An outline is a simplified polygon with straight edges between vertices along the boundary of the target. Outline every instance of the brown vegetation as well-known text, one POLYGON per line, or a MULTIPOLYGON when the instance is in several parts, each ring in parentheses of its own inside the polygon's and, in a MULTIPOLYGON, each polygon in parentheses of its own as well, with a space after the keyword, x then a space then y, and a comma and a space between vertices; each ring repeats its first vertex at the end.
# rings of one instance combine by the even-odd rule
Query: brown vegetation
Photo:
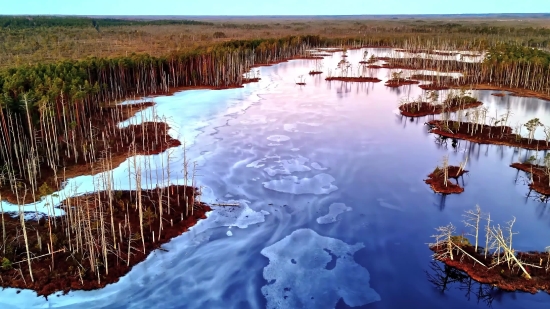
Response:
POLYGON ((527 138, 523 137, 519 134, 513 132, 512 128, 508 126, 498 126, 467 122, 432 120, 427 123, 433 127, 429 132, 450 138, 460 139, 482 144, 507 145, 505 146, 517 147, 532 150, 550 150, 550 145, 544 140, 538 140, 531 138, 527 138))
POLYGON ((457 184, 452 183, 449 179, 454 179, 456 180, 468 171, 464 170, 462 166, 452 166, 446 165, 445 160, 443 167, 436 167, 433 172, 428 175, 428 179, 425 180, 425 183, 429 185, 435 193, 448 194, 457 194, 461 193, 465 190, 457 184))
MULTIPOLYGON (((517 162, 510 165, 512 167, 530 174, 530 179, 529 188, 541 194, 546 196, 550 196, 550 171, 549 166, 545 165, 538 165, 527 162, 528 163, 521 163, 517 162)), ((546 157, 546 164, 550 163, 546 157)))
POLYGON ((435 55, 452 56, 460 54, 459 52, 452 51, 439 51, 423 49, 396 49, 397 52, 416 53, 416 54, 421 53, 435 55))
POLYGON ((380 79, 373 77, 328 77, 324 80, 329 81, 335 81, 354 82, 371 82, 376 83, 381 81, 380 79))
MULTIPOLYGON (((465 244, 461 244, 460 248, 469 254, 467 255, 458 250, 454 254, 454 259, 447 258, 439 260, 449 266, 465 272, 469 276, 474 280, 481 283, 492 284, 505 291, 522 291, 534 294, 540 290, 550 293, 550 273, 543 268, 524 266, 532 277, 532 279, 527 279, 516 269, 511 269, 505 264, 500 264, 492 268, 487 268, 475 261, 477 260, 485 265, 491 265, 491 261, 495 259, 493 256, 485 258, 483 254, 477 253, 472 245, 465 244)), ((516 252, 517 257, 526 264, 541 266, 541 261, 545 262, 548 258, 548 253, 540 252, 516 252)), ((444 244, 439 246, 429 248, 438 255, 447 248, 444 244)))
POLYGON ((386 81, 385 86, 394 88, 399 87, 404 85, 408 85, 419 84, 419 82, 414 80, 401 78, 396 78, 398 79, 388 79, 390 80, 386 81))
POLYGON ((457 96, 451 93, 442 103, 434 103, 438 95, 434 92, 428 93, 431 97, 432 103, 422 101, 422 97, 412 102, 403 102, 399 107, 401 114, 408 117, 418 117, 430 115, 434 115, 444 113, 455 112, 459 110, 474 108, 481 106, 483 102, 480 102, 476 99, 472 97, 464 95, 459 95, 457 96))
MULTIPOLYGON (((90 118, 90 125, 99 132, 104 132, 95 143, 90 144, 88 148, 90 152, 97 154, 93 156, 84 154, 82 159, 76 162, 70 159, 72 153, 68 152, 61 153, 63 165, 54 170, 43 160, 39 166, 40 174, 34 181, 39 190, 33 195, 28 193, 22 201, 23 194, 19 192, 19 202, 12 186, 7 182, 0 187, 0 197, 12 203, 28 203, 33 202, 50 193, 61 188, 61 183, 70 178, 85 175, 92 175, 102 172, 107 168, 113 168, 121 164, 129 155, 129 149, 133 147, 136 154, 141 155, 159 154, 169 148, 179 146, 180 142, 168 135, 169 126, 162 122, 145 122, 139 125, 130 125, 124 128, 119 128, 116 124, 131 117, 145 108, 153 106, 153 101, 144 103, 130 104, 102 107, 99 112, 90 118), (110 164, 105 164, 106 160, 110 164), (143 141, 147 141, 146 145, 143 141)), ((30 189, 30 182, 20 180, 19 185, 25 183, 30 189)), ((61 135, 58 142, 68 142, 61 135)), ((85 141, 75 141, 80 144, 85 141)))
POLYGON ((455 227, 451 224, 437 228, 438 234, 432 236, 436 241, 428 246, 434 253, 433 257, 451 267, 463 271, 476 281, 496 286, 504 291, 522 291, 535 293, 541 290, 550 293, 550 246, 546 252, 520 252, 513 249, 513 235, 518 233, 513 231, 513 226, 515 222, 515 218, 502 226, 500 224, 494 225, 489 214, 482 213, 478 205, 475 210, 466 211, 464 223, 470 229, 470 233, 466 234, 475 238, 472 242, 463 234, 459 236, 455 234, 455 227))
POLYGON ((195 199, 197 192, 195 188, 182 186, 169 186, 171 187, 136 191, 102 191, 65 200, 60 206, 67 214, 56 218, 48 217, 27 221, 24 227, 26 231, 28 246, 32 264, 32 276, 26 267, 27 261, 26 247, 22 236, 19 218, 13 218, 6 214, 2 215, 5 232, 3 243, 7 246, 1 250, 0 286, 34 290, 40 295, 47 296, 57 291, 82 290, 92 290, 116 282, 155 249, 162 249, 161 245, 186 231, 200 219, 206 218, 205 214, 211 208, 195 199))

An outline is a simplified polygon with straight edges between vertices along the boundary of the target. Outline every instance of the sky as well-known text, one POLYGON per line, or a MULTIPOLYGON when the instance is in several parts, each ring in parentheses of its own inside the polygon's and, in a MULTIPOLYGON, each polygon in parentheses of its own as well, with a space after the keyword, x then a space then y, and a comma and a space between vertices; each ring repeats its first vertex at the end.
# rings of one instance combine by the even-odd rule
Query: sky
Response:
POLYGON ((69 15, 322 15, 395 14, 461 14, 484 13, 550 13, 550 4, 544 5, 549 0, 377 0, 254 0, 14 0, 0 0, 0 15, 48 15, 52 14, 69 15))

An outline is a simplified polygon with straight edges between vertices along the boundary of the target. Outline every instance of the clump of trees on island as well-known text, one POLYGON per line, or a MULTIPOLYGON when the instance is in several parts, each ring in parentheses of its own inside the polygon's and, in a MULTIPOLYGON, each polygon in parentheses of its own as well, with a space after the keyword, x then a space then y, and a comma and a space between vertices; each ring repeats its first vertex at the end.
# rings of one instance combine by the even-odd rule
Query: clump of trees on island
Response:
POLYGON ((323 73, 322 69, 323 65, 321 61, 320 60, 316 60, 315 63, 315 67, 309 71, 309 75, 316 75, 321 74, 323 73))
POLYGON ((444 156, 442 161, 442 165, 437 167, 428 175, 428 179, 425 180, 425 183, 429 185, 435 193, 448 194, 458 194, 463 192, 465 190, 458 184, 458 178, 469 172, 463 168, 467 165, 467 158, 457 166, 449 165, 448 160, 448 156, 444 156), (450 179, 455 179, 457 182, 456 184, 451 182, 450 179))
POLYGON ((434 253, 433 257, 449 266, 465 272, 472 278, 478 282, 492 284, 504 290, 513 291, 519 290, 534 293, 541 289, 550 293, 550 247, 547 247, 545 252, 519 252, 513 249, 513 235, 517 234, 513 229, 515 218, 503 225, 495 224, 491 219, 490 214, 483 213, 477 205, 474 210, 466 210, 464 223, 470 230, 469 234, 457 235, 455 226, 451 223, 449 225, 436 228, 437 234, 433 235, 434 241, 428 245, 434 253))
POLYGON ((403 72, 401 69, 400 71, 396 71, 392 72, 391 77, 392 78, 387 81, 386 80, 385 86, 394 88, 399 87, 404 85, 408 85, 419 84, 419 82, 414 80, 412 80, 409 78, 404 78, 403 76, 403 72))
POLYGON ((437 91, 428 91, 412 100, 408 99, 401 100, 399 107, 401 114, 408 117, 417 117, 440 114, 445 114, 456 111, 478 107, 483 104, 478 99, 471 96, 466 90, 463 89, 459 91, 450 91, 445 99, 440 103, 438 102, 439 98, 439 95, 437 91))
MULTIPOLYGON (((334 81, 357 82, 380 82, 381 80, 375 77, 363 76, 365 70, 360 70, 365 67, 361 65, 358 66, 358 72, 355 76, 353 73, 353 65, 344 57, 338 62, 336 70, 338 71, 338 76, 333 76, 331 70, 328 71, 327 76, 325 80, 330 81, 334 81)), ((343 57, 345 54, 343 52, 343 57)))
MULTIPOLYGON (((538 193, 543 195, 545 197, 544 199, 546 202, 550 193, 550 153, 548 153, 543 157, 538 159, 538 154, 530 156, 525 162, 516 162, 511 164, 510 166, 519 170, 526 172, 529 176, 529 185, 530 191, 533 190, 538 193)), ((545 127, 545 132, 548 132, 550 136, 550 127, 545 127)))
POLYGON ((449 138, 460 139, 482 144, 487 144, 504 145, 532 150, 546 150, 550 149, 550 129, 543 125, 537 117, 523 124, 517 124, 514 129, 507 125, 511 111, 509 110, 503 115, 491 117, 487 116, 488 109, 479 107, 471 109, 464 114, 463 110, 459 110, 456 116, 456 120, 450 120, 451 117, 449 113, 444 113, 441 120, 432 120, 426 123, 431 127, 430 132, 449 138), (546 136, 545 140, 538 140, 533 138, 538 127, 543 127, 546 136), (521 128, 526 127, 528 134, 526 138, 521 135, 521 128), (465 116, 467 121, 462 120, 465 116))

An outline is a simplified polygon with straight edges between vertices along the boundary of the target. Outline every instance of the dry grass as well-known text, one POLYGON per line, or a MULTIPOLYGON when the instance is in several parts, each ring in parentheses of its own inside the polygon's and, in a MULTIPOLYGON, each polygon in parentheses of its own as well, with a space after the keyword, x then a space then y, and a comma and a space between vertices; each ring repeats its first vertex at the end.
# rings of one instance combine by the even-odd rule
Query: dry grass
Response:
MULTIPOLYGON (((0 67, 10 67, 14 65, 55 61, 65 59, 80 59, 90 56, 102 57, 123 56, 132 53, 148 53, 155 56, 162 56, 174 51, 188 50, 200 46, 207 46, 222 41, 234 39, 272 38, 293 35, 309 34, 332 38, 353 37, 402 39, 407 38, 435 38, 439 35, 448 39, 463 40, 492 37, 497 38, 502 35, 471 34, 468 29, 479 29, 483 27, 525 28, 530 27, 550 28, 550 19, 482 19, 432 18, 423 20, 418 18, 392 19, 361 19, 318 17, 300 17, 292 18, 288 17, 268 18, 255 17, 239 18, 205 18, 193 18, 213 22, 215 25, 173 25, 117 26, 101 28, 101 32, 97 32, 93 27, 83 28, 62 28, 58 27, 34 29, 4 30, 0 31, 0 67), (461 24, 460 29, 441 27, 445 24, 461 24), (223 32, 226 38, 213 38, 214 32, 223 32), (414 29, 424 29, 419 32, 414 29)), ((506 39, 524 42, 531 37, 543 41, 543 36, 534 34, 530 36, 515 34, 507 34, 506 39)))

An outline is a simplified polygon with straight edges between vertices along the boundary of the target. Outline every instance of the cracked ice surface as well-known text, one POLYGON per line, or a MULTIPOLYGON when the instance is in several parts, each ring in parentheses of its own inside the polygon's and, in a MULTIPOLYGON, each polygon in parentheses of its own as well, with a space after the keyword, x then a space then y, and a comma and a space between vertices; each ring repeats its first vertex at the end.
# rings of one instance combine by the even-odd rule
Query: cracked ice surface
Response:
POLYGON ((370 276, 369 271, 354 261, 353 254, 365 246, 361 243, 350 245, 338 239, 321 236, 310 229, 300 229, 276 243, 263 249, 260 253, 269 259, 269 264, 264 268, 263 275, 268 284, 262 287, 262 292, 266 299, 268 309, 305 308, 334 308, 341 297, 347 305, 354 307, 364 305, 381 300, 380 295, 369 286, 370 276), (333 259, 336 259, 334 268, 329 269, 328 264, 334 264, 333 259))

